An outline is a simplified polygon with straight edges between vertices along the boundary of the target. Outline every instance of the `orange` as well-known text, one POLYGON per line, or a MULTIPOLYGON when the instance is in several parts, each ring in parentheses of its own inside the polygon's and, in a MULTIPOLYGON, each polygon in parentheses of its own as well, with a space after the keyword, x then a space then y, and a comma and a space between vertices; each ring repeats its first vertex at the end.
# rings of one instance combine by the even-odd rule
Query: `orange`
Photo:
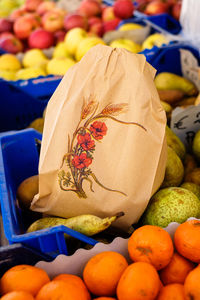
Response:
POLYGON ((132 264, 125 270, 120 279, 117 288, 117 294, 118 300, 154 300, 157 295, 160 289, 160 280, 157 272, 155 268, 151 264, 144 262, 137 262, 132 264))
POLYGON ((190 260, 194 262, 200 263, 200 221, 198 220, 189 220, 179 225, 175 232, 174 236, 174 240, 175 246, 177 250, 181 255, 190 260))
POLYGON ((128 266, 126 259, 120 254, 116 252, 109 251, 105 251, 98 254, 92 257, 87 263, 84 269, 83 274, 83 278, 86 285, 91 293, 98 296, 115 296, 117 284, 123 272, 128 266))
POLYGON ((77 284, 73 282, 69 282, 58 280, 53 280, 42 287, 38 293, 35 299, 38 300, 86 300, 89 298, 84 294, 82 293, 82 289, 77 288, 77 284))
POLYGON ((160 271, 160 277, 164 285, 170 284, 173 283, 178 283, 183 284, 189 272, 195 267, 194 264, 179 254, 175 252, 172 257, 171 261, 170 262, 165 268, 160 271))
POLYGON ((151 264, 158 270, 164 268, 170 261, 172 257, 174 249, 172 240, 168 232, 161 228, 156 226, 150 225, 145 225, 135 230, 129 239, 128 244, 128 251, 130 256, 132 260, 136 262, 140 261, 143 262, 147 262, 151 264))
POLYGON ((195 299, 196 300, 200 300, 200 266, 198 266, 190 272, 186 278, 184 285, 184 290, 186 298, 184 299, 189 300, 195 299))
POLYGON ((73 283, 74 284, 78 287, 76 288, 79 289, 86 297, 86 299, 90 300, 91 298, 91 297, 88 290, 83 281, 80 277, 74 275, 68 274, 61 274, 57 276, 52 280, 59 280, 73 283))
POLYGON ((118 300, 116 298, 108 297, 100 297, 93 299, 94 300, 118 300))
POLYGON ((22 291, 12 291, 14 292, 10 292, 6 294, 2 297, 1 296, 1 300, 34 300, 34 297, 30 293, 22 291))
POLYGON ((27 265, 18 265, 9 269, 2 277, 0 281, 0 285, 1 293, 5 294, 12 291, 25 291, 31 293, 34 297, 43 285, 50 281, 49 277, 45 271, 39 268, 33 266, 27 265))
POLYGON ((156 300, 185 300, 184 293, 184 289, 183 285, 175 283, 173 284, 169 284, 162 288, 156 300))

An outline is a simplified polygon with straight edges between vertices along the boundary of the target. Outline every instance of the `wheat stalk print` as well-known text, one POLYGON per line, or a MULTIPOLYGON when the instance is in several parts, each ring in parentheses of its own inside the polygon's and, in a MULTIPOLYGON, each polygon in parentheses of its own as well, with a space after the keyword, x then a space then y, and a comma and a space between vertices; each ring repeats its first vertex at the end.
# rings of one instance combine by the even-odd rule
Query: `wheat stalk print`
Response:
POLYGON ((124 192, 114 189, 109 188, 100 182, 90 167, 94 159, 93 155, 95 150, 96 144, 102 140, 107 133, 108 129, 105 122, 106 119, 110 119, 121 124, 137 126, 146 131, 146 130, 141 124, 134 122, 127 122, 119 120, 115 117, 128 111, 128 103, 109 104, 97 114, 99 103, 95 99, 90 97, 87 101, 84 99, 81 111, 80 119, 74 132, 71 138, 68 134, 68 152, 64 155, 61 167, 62 169, 64 162, 67 166, 68 170, 66 173, 63 169, 58 172, 58 177, 60 188, 65 191, 73 191, 81 198, 87 198, 87 195, 83 188, 83 181, 88 181, 91 191, 94 192, 93 185, 94 182, 106 190, 122 194, 122 195, 127 196, 124 192))

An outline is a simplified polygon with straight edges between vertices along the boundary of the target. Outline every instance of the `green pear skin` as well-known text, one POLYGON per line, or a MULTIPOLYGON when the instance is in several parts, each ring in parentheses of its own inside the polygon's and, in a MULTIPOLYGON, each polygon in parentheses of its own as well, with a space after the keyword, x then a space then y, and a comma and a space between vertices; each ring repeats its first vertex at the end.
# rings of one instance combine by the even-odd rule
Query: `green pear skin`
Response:
POLYGON ((103 218, 103 219, 93 215, 83 215, 72 217, 67 219, 55 217, 48 217, 42 218, 36 221, 32 224, 30 226, 27 231, 27 232, 31 232, 61 225, 63 225, 69 228, 79 232, 88 236, 91 236, 96 234, 106 229, 118 218, 124 215, 122 212, 115 215, 115 216, 103 218))
POLYGON ((175 74, 167 72, 162 72, 156 76, 155 81, 156 88, 159 90, 178 90, 184 92, 186 95, 191 96, 196 94, 197 92, 197 90, 195 86, 191 81, 187 80, 187 79, 175 74))
POLYGON ((181 159, 182 160, 183 160, 186 154, 186 150, 184 145, 177 135, 167 126, 166 127, 166 135, 167 145, 171 147, 181 159))
POLYGON ((148 225, 153 225, 161 227, 167 227, 169 223, 173 222, 182 223, 186 221, 190 217, 200 218, 200 201, 195 194, 188 190, 180 187, 170 187, 163 189, 159 190, 156 194, 154 194, 150 201, 146 210, 142 218, 142 224, 145 225, 150 224, 148 225))
POLYGON ((194 154, 198 162, 200 163, 200 130, 196 132, 193 142, 192 147, 193 154, 194 154))
POLYGON ((170 147, 168 145, 167 150, 167 160, 165 174, 164 180, 161 186, 162 188, 167 187, 179 186, 183 179, 184 175, 184 169, 183 164, 181 160, 174 150, 170 147))
POLYGON ((194 193, 198 198, 200 201, 200 186, 194 183, 190 182, 184 182, 180 187, 187 189, 194 193))

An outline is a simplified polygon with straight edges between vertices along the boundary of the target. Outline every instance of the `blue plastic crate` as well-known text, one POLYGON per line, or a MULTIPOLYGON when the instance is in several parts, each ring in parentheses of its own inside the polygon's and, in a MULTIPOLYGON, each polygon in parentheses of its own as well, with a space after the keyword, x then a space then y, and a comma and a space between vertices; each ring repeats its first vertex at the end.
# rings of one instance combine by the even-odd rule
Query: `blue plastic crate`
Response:
POLYGON ((1 93, 0 100, 0 132, 11 130, 17 130, 26 128, 33 120, 37 118, 42 116, 44 110, 50 98, 54 92, 61 80, 61 76, 50 76, 45 77, 41 77, 34 79, 14 81, 7 81, 0 79, 0 89, 1 93))
POLYGON ((38 166, 39 156, 36 144, 35 139, 41 139, 41 135, 36 131, 32 129, 22 130, 22 131, 6 133, 0 136, 0 196, 2 215, 5 234, 6 237, 11 244, 16 243, 21 243, 25 245, 54 257, 60 254, 68 254, 66 242, 64 236, 65 233, 79 240, 91 245, 95 245, 97 241, 64 226, 63 225, 30 233, 26 233, 27 228, 35 219, 33 216, 23 212, 18 206, 16 202, 16 192, 17 188, 22 181, 27 178, 38 173, 38 166))
POLYGON ((35 265, 37 262, 42 261, 50 261, 53 259, 49 256, 43 254, 39 252, 23 245, 19 243, 18 243, 16 244, 15 244, 3 247, 0 247, 0 277, 9 269, 14 266, 22 264, 35 265))
POLYGON ((166 45, 159 48, 157 47, 153 47, 152 49, 148 50, 144 50, 143 53, 146 57, 147 61, 157 70, 157 74, 163 72, 170 72, 178 75, 182 75, 181 63, 180 56, 180 49, 184 49, 190 51, 195 57, 198 61, 198 62, 200 66, 200 54, 199 50, 185 43, 178 43, 172 44, 174 43, 167 45, 166 45))

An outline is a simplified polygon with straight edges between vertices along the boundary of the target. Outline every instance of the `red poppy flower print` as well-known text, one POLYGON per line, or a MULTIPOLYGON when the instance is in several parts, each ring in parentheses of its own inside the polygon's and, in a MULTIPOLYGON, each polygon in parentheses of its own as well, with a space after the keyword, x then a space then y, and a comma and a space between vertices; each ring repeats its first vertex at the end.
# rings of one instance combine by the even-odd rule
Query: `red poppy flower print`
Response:
POLYGON ((96 121, 92 124, 91 123, 90 130, 91 132, 93 137, 98 140, 102 139, 104 135, 105 136, 107 132, 107 127, 105 123, 104 122, 96 121))
POLYGON ((78 169, 82 169, 89 166, 92 162, 92 158, 86 156, 88 155, 85 153, 83 153, 79 155, 75 155, 73 159, 72 160, 72 164, 78 169))
POLYGON ((93 139, 92 141, 90 134, 88 133, 84 134, 86 135, 81 135, 79 134, 77 138, 78 142, 85 151, 89 150, 94 149, 95 143, 93 139))

